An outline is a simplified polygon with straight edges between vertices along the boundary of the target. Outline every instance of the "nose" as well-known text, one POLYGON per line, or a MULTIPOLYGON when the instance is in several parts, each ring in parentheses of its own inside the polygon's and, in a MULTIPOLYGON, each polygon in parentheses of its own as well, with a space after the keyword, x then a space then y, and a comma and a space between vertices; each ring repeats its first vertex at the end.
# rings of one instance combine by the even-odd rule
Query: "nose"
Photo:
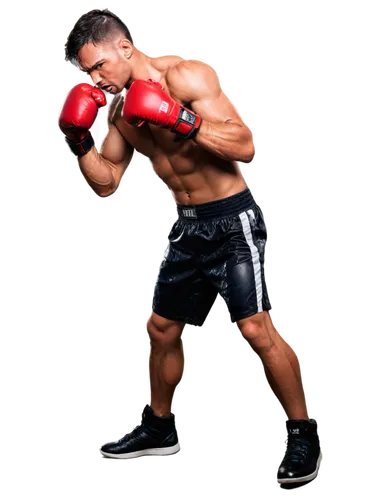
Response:
POLYGON ((91 72, 91 75, 90 75, 95 86, 96 84, 98 87, 101 81, 101 78, 98 71, 97 70, 93 70, 95 71, 91 72))

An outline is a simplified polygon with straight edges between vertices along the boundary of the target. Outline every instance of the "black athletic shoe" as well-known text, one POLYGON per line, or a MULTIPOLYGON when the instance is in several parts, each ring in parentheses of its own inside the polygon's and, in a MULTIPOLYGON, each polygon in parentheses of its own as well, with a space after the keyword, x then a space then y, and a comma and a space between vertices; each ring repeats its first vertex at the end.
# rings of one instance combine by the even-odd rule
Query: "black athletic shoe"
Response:
POLYGON ((277 479, 279 483, 298 483, 312 480, 317 476, 322 456, 317 429, 317 422, 313 419, 308 420, 288 420, 286 423, 288 433, 287 448, 284 458, 278 470, 277 479))
POLYGON ((180 450, 177 433, 175 426, 175 417, 173 413, 167 417, 160 417, 155 414, 150 406, 147 404, 142 413, 142 423, 134 428, 132 432, 126 435, 118 441, 108 443, 102 446, 100 451, 105 457, 116 458, 133 458, 145 455, 168 455, 176 453, 180 450))

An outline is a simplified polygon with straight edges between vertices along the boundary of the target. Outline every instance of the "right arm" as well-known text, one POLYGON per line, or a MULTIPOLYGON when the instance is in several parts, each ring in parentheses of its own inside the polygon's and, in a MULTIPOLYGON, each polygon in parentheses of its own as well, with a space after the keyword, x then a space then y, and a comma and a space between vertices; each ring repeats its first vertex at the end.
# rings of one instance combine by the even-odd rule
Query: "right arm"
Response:
POLYGON ((81 171, 88 183, 98 196, 105 197, 114 193, 118 188, 120 181, 132 158, 134 149, 125 139, 119 131, 114 123, 115 118, 121 110, 121 94, 112 100, 108 115, 108 124, 109 130, 107 135, 103 142, 100 152, 93 146, 89 152, 77 160, 78 161, 81 171))

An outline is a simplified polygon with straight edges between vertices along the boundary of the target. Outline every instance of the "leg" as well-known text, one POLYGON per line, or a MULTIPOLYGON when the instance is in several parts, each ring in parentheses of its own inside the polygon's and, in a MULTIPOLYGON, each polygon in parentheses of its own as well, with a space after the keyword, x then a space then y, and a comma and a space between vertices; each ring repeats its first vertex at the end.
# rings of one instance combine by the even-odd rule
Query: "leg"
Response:
POLYGON ((161 416, 169 416, 171 413, 171 407, 173 395, 176 387, 182 377, 184 364, 184 357, 181 336, 185 323, 178 321, 173 321, 165 318, 153 312, 147 324, 147 329, 150 339, 151 348, 149 364, 151 392, 151 407, 156 415, 161 416))
POLYGON ((308 416, 302 382, 298 358, 292 349, 282 338, 274 327, 268 311, 264 311, 238 321, 237 324, 243 336, 249 343, 253 349, 259 356, 263 364, 267 379, 273 391, 282 405, 289 419, 298 419, 309 420, 308 416))
POLYGON ((169 320, 153 312, 147 324, 147 328, 151 343, 150 366, 151 396, 151 405, 146 405, 142 414, 142 423, 136 427, 129 433, 119 440, 103 445, 100 450, 105 457, 116 458, 133 458, 145 455, 167 455, 177 453, 180 449, 175 423, 175 418, 171 411, 171 403, 175 388, 182 376, 184 359, 182 348, 181 335, 185 324, 182 322, 169 320))

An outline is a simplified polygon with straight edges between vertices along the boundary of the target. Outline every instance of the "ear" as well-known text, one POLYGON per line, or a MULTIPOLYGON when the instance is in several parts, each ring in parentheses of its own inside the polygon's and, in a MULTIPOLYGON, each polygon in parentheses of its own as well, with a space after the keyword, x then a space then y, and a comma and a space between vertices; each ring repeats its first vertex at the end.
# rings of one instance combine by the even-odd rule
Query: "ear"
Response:
POLYGON ((133 53, 134 48, 132 44, 129 40, 125 38, 121 38, 118 43, 120 49, 127 59, 130 59, 133 53))

